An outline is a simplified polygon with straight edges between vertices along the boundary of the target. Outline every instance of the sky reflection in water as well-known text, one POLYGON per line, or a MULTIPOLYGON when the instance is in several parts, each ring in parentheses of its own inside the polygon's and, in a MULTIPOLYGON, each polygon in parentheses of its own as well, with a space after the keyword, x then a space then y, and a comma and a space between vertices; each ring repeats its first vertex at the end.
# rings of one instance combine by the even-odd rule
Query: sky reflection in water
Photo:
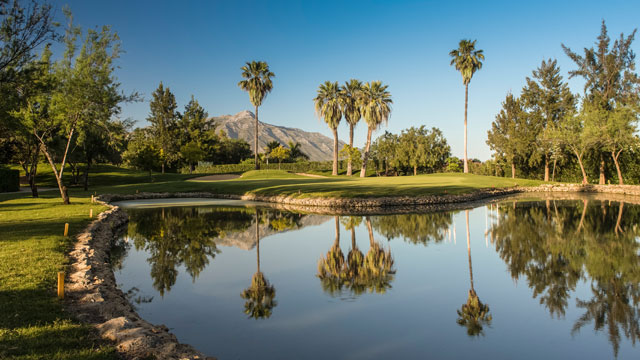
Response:
POLYGON ((586 199, 582 200, 506 201, 465 211, 364 217, 305 215, 264 208, 211 206, 126 209, 130 216, 129 230, 113 253, 116 278, 143 317, 153 323, 165 323, 180 340, 221 359, 284 358, 333 358, 358 359, 387 357, 411 359, 425 358, 452 359, 468 356, 499 359, 526 358, 637 358, 640 351, 633 346, 640 335, 640 245, 637 240, 640 206, 586 199))

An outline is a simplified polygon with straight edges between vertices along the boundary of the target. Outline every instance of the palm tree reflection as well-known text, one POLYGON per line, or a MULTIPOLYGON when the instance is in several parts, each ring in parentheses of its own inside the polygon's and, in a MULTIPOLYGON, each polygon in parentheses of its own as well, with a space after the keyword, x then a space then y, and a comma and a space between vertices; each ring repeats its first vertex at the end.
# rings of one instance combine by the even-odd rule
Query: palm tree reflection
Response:
POLYGON ((490 326, 492 319, 488 305, 482 303, 479 298, 474 288, 470 241, 469 218, 469 211, 465 210, 468 257, 470 281, 471 290, 469 290, 467 302, 461 306, 461 310, 457 310, 458 317, 457 322, 458 324, 467 328, 467 334, 470 336, 476 336, 483 335, 483 325, 490 326))
POLYGON ((260 270, 260 238, 259 234, 260 214, 260 210, 256 207, 255 225, 256 237, 257 271, 252 277, 251 286, 246 289, 241 293, 241 297, 246 300, 244 306, 244 311, 250 318, 259 319, 271 317, 273 308, 278 305, 275 299, 276 291, 274 286, 270 284, 268 280, 260 270))

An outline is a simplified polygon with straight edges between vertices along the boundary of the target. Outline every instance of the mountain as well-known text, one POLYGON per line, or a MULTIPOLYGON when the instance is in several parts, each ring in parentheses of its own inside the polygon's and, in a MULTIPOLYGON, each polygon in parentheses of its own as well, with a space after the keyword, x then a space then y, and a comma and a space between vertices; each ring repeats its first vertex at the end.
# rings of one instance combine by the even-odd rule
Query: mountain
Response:
MULTIPOLYGON (((261 122, 259 122, 259 138, 258 140, 259 152, 263 152, 266 144, 274 140, 285 146, 290 141, 300 143, 302 151, 309 156, 311 161, 327 161, 333 159, 333 139, 316 132, 309 132, 299 129, 273 125, 261 122)), ((243 111, 237 114, 209 118, 216 123, 217 131, 224 130, 230 138, 238 138, 243 139, 250 144, 252 151, 254 146, 255 122, 255 115, 249 111, 243 111)), ((341 150, 345 142, 339 141, 339 148, 341 150)))

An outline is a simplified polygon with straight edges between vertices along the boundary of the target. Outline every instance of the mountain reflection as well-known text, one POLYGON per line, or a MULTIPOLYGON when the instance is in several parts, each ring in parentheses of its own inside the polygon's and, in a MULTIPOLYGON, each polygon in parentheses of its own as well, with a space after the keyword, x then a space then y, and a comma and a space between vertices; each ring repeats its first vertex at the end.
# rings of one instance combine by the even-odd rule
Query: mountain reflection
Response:
POLYGON ((579 281, 585 279, 591 282, 592 297, 588 299, 576 298, 576 306, 585 312, 573 325, 573 334, 592 324, 594 331, 605 331, 613 348, 614 356, 618 355, 622 335, 634 344, 640 337, 640 255, 639 230, 636 221, 639 217, 640 207, 636 206, 625 208, 624 203, 600 201, 590 201, 586 199, 581 202, 571 201, 546 201, 543 206, 535 205, 541 203, 525 202, 499 205, 499 223, 493 226, 491 230, 498 253, 507 265, 512 277, 516 280, 524 277, 533 291, 533 297, 538 298, 552 316, 564 317, 572 293, 579 281))
MULTIPOLYGON (((147 261, 151 264, 151 276, 154 288, 163 296, 165 292, 169 292, 176 281, 178 273, 178 267, 183 266, 194 282, 203 269, 221 252, 216 245, 234 236, 245 241, 252 225, 261 226, 270 233, 278 232, 302 227, 301 221, 306 215, 270 210, 260 211, 258 222, 256 219, 256 208, 226 207, 172 207, 158 209, 138 209, 129 212, 128 238, 132 240, 136 250, 143 250, 149 254, 147 261)), ((251 243, 245 248, 250 249, 255 244, 251 243)), ((119 254, 116 260, 124 256, 119 254)))

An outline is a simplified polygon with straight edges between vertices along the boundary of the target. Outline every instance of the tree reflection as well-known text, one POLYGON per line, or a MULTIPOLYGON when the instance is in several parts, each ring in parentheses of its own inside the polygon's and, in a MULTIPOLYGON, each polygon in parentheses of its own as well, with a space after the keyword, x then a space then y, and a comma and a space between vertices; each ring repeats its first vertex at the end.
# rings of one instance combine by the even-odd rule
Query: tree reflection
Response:
POLYGON ((639 207, 635 206, 625 212, 624 203, 603 202, 595 204, 586 199, 581 203, 567 201, 553 202, 553 210, 550 205, 544 208, 524 203, 512 209, 502 208, 501 224, 493 227, 498 252, 508 265, 514 280, 524 276, 533 290, 533 297, 539 297, 552 315, 564 315, 572 292, 580 279, 590 279, 592 299, 576 299, 576 306, 585 311, 574 325, 572 333, 576 334, 583 328, 592 322, 595 332, 606 331, 616 357, 618 353, 622 335, 634 344, 640 337, 640 312, 639 308, 640 294, 640 245, 637 240, 640 231, 634 221, 639 217, 639 207))
POLYGON ((389 249, 383 249, 379 243, 375 241, 370 218, 366 217, 366 224, 369 235, 370 243, 369 249, 365 256, 357 246, 355 235, 355 227, 361 222, 361 218, 355 217, 343 220, 343 222, 352 235, 352 245, 347 257, 346 262, 339 244, 340 239, 339 232, 339 218, 335 216, 335 240, 325 257, 321 258, 318 263, 318 271, 317 275, 320 280, 324 291, 333 296, 340 295, 345 288, 355 295, 359 295, 365 292, 385 293, 391 286, 395 273, 393 258, 389 249))
POLYGON ((260 266, 260 241, 259 226, 261 218, 259 209, 256 209, 255 222, 256 249, 257 267, 256 273, 252 276, 251 285, 241 293, 241 297, 246 300, 244 306, 244 311, 250 318, 259 319, 271 317, 273 308, 278 305, 275 299, 276 291, 274 286, 270 284, 268 280, 261 271, 260 266))
POLYGON ((397 238, 401 238, 410 243, 426 245, 432 241, 438 243, 445 239, 446 232, 450 227, 453 221, 453 217, 451 212, 433 212, 435 213, 415 214, 405 214, 378 216, 371 218, 372 227, 380 234, 389 240, 397 238))
POLYGON ((466 303, 462 305, 460 310, 457 310, 458 317, 457 322, 458 324, 467 328, 467 334, 470 336, 476 336, 483 335, 483 325, 490 326, 492 319, 490 312, 489 306, 481 302, 474 288, 472 263, 470 241, 469 218, 469 211, 465 210, 468 257, 470 284, 470 289, 468 294, 468 298, 466 303))

